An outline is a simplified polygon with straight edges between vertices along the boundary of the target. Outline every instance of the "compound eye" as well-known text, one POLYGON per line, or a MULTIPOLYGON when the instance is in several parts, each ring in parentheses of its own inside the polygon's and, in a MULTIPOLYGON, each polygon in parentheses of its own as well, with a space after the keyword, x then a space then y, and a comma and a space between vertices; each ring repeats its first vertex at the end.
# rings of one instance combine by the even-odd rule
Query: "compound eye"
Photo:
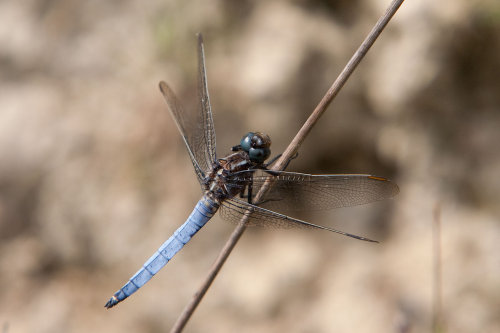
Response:
POLYGON ((255 135, 256 134, 252 132, 248 132, 242 139, 241 138, 240 145, 243 151, 248 152, 249 152, 250 148, 252 148, 252 139, 255 135))
POLYGON ((269 157, 270 153, 270 149, 268 148, 250 148, 249 152, 248 152, 250 160, 253 162, 258 163, 262 163, 269 157))
POLYGON ((256 132, 252 138, 251 140, 252 142, 252 147, 255 148, 269 148, 271 144, 271 140, 268 135, 258 132, 256 132))

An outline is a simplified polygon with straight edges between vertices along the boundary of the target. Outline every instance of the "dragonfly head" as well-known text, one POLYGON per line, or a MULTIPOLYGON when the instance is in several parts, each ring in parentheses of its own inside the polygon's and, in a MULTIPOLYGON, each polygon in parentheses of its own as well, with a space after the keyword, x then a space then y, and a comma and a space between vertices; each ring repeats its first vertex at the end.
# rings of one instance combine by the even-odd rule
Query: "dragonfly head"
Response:
POLYGON ((270 150, 271 140, 269 136, 265 134, 258 132, 249 132, 242 138, 240 142, 240 146, 243 151, 247 152, 251 161, 257 163, 262 163, 269 157, 271 152, 270 150))

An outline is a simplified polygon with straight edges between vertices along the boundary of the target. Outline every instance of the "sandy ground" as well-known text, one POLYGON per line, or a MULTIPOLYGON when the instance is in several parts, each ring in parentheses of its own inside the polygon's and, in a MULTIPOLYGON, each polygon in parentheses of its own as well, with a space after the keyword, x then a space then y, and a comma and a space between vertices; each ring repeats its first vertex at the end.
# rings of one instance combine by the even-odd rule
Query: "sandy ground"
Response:
MULTIPOLYGON (((196 31, 204 32, 210 93, 217 131, 218 152, 221 157, 249 130, 266 131, 273 140, 273 153, 281 153, 390 1, 120 1, 0 0, 0 332, 167 332, 203 279, 234 226, 216 217, 145 287, 117 307, 106 311, 103 304, 186 218, 201 195, 186 150, 157 87, 159 80, 167 80, 187 109, 196 108, 196 31)), ((440 332, 500 332, 500 129, 500 7, 497 1, 407 1, 306 141, 288 170, 312 173, 369 173, 393 179, 400 186, 400 194, 388 202, 296 216, 318 223, 379 240, 381 244, 371 244, 320 231, 249 228, 186 328, 190 332, 430 332, 436 315, 442 321, 440 332), (436 253, 432 243, 438 229, 441 235, 441 263, 435 267, 436 253), (443 273, 440 285, 434 278, 439 269, 443 273)))

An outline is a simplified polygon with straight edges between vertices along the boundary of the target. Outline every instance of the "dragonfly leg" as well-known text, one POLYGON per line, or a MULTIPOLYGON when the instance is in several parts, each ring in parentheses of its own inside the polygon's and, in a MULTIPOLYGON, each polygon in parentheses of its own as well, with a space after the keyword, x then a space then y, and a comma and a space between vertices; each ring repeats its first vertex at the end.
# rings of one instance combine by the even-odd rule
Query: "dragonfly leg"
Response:
POLYGON ((246 198, 248 203, 251 204, 252 204, 252 185, 251 178, 249 182, 247 185, 246 185, 240 193, 239 196, 240 198, 244 199, 246 198), (247 192, 245 195, 245 187, 247 192))
POLYGON ((253 202, 252 197, 252 190, 250 186, 249 186, 247 194, 246 194, 243 192, 240 193, 240 198, 245 199, 247 199, 247 202, 254 205, 258 206, 265 203, 275 201, 279 201, 282 199, 273 199, 271 198, 267 199, 257 202, 253 202))
POLYGON ((241 192, 239 193, 239 197, 243 199, 249 198, 248 197, 248 190, 246 194, 245 193, 246 188, 247 190, 247 185, 245 185, 245 186, 241 192))
POLYGON ((254 205, 258 206, 268 202, 279 201, 283 199, 274 199, 270 198, 268 199, 253 203, 254 205))
MULTIPOLYGON (((252 184, 252 180, 251 179, 247 186, 247 193, 248 197, 247 200, 249 204, 252 204, 252 188, 253 188, 252 184)), ((251 177, 253 178, 252 175, 251 177)))
POLYGON ((282 155, 281 153, 271 159, 269 162, 263 165, 265 169, 266 168, 268 167, 277 161, 282 155))
MULTIPOLYGON (((267 168, 277 161, 282 155, 283 154, 279 154, 273 158, 266 164, 264 164, 264 167, 267 168)), ((283 170, 287 168, 290 162, 294 159, 298 157, 298 152, 296 152, 286 163, 283 169, 283 170)))

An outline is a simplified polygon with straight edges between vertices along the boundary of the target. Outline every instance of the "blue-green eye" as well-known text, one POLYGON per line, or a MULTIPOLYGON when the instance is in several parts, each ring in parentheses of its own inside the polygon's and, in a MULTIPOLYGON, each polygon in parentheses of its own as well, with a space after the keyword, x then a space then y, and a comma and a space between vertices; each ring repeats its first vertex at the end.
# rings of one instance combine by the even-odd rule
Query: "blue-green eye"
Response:
POLYGON ((243 151, 249 152, 249 151, 252 146, 252 138, 254 137, 255 133, 251 132, 249 132, 241 139, 240 144, 241 147, 243 151))
POLYGON ((270 149, 268 148, 250 148, 249 152, 248 152, 250 160, 257 163, 261 163, 265 161, 269 156, 270 154, 270 149))
POLYGON ((270 149, 271 141, 268 135, 258 132, 249 132, 241 139, 240 144, 240 149, 248 153, 249 157, 252 162, 258 163, 262 163, 269 157, 270 153, 270 149))

